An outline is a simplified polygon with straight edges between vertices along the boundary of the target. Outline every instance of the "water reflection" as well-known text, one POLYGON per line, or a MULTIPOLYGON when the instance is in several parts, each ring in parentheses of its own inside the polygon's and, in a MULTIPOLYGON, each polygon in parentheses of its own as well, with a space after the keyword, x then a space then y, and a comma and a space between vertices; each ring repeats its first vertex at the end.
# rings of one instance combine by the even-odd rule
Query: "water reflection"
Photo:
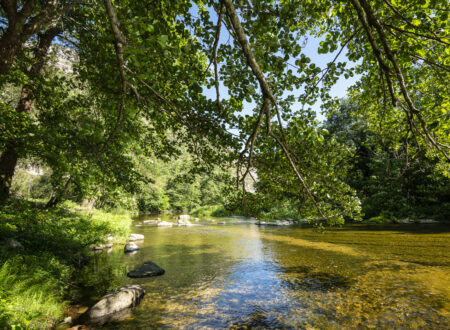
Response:
POLYGON ((110 254, 98 255, 95 262, 86 268, 80 282, 91 291, 85 294, 91 300, 124 284, 139 283, 146 289, 147 296, 128 318, 119 322, 106 324, 105 328, 129 328, 188 327, 239 328, 250 327, 271 328, 384 328, 449 328, 450 273, 448 252, 450 233, 441 230, 429 232, 418 240, 418 234, 391 229, 383 231, 349 227, 330 231, 323 235, 306 228, 265 228, 234 218, 219 221, 226 225, 211 224, 195 227, 178 227, 164 228, 146 225, 132 230, 145 235, 145 241, 139 244, 141 249, 135 255, 125 255, 119 246, 110 254), (127 271, 150 259, 166 270, 166 274, 160 277, 141 279, 126 278, 127 271), (434 266, 421 264, 425 257, 434 266))

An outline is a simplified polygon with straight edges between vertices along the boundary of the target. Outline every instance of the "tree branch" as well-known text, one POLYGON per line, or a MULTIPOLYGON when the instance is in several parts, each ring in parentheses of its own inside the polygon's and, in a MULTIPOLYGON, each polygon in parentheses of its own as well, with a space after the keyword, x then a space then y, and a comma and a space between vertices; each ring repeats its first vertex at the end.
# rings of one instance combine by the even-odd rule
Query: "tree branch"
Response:
MULTIPOLYGON (((226 7, 228 17, 233 28, 237 39, 246 58, 247 62, 258 81, 263 95, 263 107, 261 108, 259 117, 262 118, 263 113, 265 112, 269 135, 273 137, 280 146, 288 159, 290 164, 296 175, 302 185, 321 216, 325 217, 309 188, 296 166, 285 143, 286 141, 276 98, 272 92, 270 87, 267 82, 252 51, 234 6, 232 0, 222 0, 222 2, 226 7), (270 129, 270 101, 274 104, 278 120, 283 137, 284 142, 275 134, 270 129)), ((261 123, 259 119, 253 131, 253 132, 257 132, 261 123)))
POLYGON ((118 67, 121 79, 122 86, 121 91, 121 100, 119 108, 115 125, 112 131, 106 140, 102 147, 102 151, 114 136, 120 124, 124 110, 125 105, 125 101, 127 89, 127 81, 125 73, 125 66, 123 46, 126 44, 126 40, 123 34, 120 29, 120 24, 115 11, 114 6, 110 0, 104 0, 104 2, 114 37, 114 41, 118 67))

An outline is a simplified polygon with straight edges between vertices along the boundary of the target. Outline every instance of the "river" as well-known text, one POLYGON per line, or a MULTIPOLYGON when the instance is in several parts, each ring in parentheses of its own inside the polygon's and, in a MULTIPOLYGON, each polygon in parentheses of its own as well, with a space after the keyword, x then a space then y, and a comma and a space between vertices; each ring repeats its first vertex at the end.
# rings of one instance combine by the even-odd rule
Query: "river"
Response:
POLYGON ((145 240, 138 243, 140 250, 133 255, 123 254, 123 246, 117 246, 109 253, 103 252, 95 256, 93 261, 80 274, 76 299, 91 306, 104 294, 127 284, 141 284, 148 293, 132 313, 119 322, 106 324, 105 328, 135 329, 140 328, 247 328, 251 327, 270 328, 321 329, 364 328, 421 328, 450 329, 450 226, 440 225, 347 225, 340 228, 327 229, 324 233, 298 225, 281 227, 257 226, 253 221, 243 218, 230 218, 200 221, 203 225, 188 227, 159 227, 143 224, 143 220, 156 218, 148 215, 134 220, 132 232, 145 235, 145 240), (167 271, 163 276, 141 279, 129 279, 125 273, 150 259, 167 271))

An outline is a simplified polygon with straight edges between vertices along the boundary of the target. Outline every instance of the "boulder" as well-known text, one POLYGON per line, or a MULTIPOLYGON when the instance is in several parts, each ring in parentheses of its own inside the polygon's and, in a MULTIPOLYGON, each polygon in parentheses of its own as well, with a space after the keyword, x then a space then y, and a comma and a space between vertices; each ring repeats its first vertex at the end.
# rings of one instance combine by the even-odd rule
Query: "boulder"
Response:
POLYGON ((194 218, 194 221, 198 222, 200 219, 198 218, 194 218))
POLYGON ((129 272, 128 272, 127 276, 133 278, 138 278, 156 276, 163 275, 165 272, 165 270, 161 268, 157 265, 151 261, 148 261, 144 263, 144 264, 137 268, 129 272))
POLYGON ((92 246, 92 250, 97 251, 103 250, 105 248, 101 245, 95 245, 97 246, 92 246))
POLYGON ((173 223, 164 221, 162 221, 158 223, 158 226, 165 227, 163 226, 168 227, 169 227, 173 226, 173 223))
POLYGON ((140 234, 138 234, 132 233, 131 235, 130 233, 129 241, 144 240, 144 235, 140 234))
POLYGON ((106 316, 137 305, 145 294, 144 289, 139 285, 129 285, 119 289, 118 291, 114 292, 103 297, 92 307, 88 313, 90 319, 94 319, 106 316))
POLYGON ((126 244, 124 248, 124 252, 126 253, 135 251, 139 250, 139 248, 136 243, 132 242, 130 242, 126 244))
POLYGON ((104 246, 106 247, 104 248, 109 249, 113 247, 113 244, 111 243, 109 243, 104 246))
POLYGON ((177 218, 180 220, 190 220, 190 216, 188 215, 181 215, 177 218))

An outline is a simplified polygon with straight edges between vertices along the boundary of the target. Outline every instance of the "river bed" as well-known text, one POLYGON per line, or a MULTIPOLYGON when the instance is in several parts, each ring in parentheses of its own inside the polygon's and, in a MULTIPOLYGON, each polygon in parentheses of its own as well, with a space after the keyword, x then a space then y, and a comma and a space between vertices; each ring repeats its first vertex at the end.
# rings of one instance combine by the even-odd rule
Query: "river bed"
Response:
MULTIPOLYGON (((387 226, 347 225, 340 228, 327 229, 324 233, 298 225, 277 227, 257 226, 253 220, 242 218, 226 218, 200 221, 201 225, 189 227, 182 226, 159 227, 142 222, 157 216, 141 216, 134 221, 132 232, 145 235, 145 240, 138 243, 140 250, 132 255, 123 254, 123 246, 116 246, 110 253, 102 252, 83 270, 79 278, 78 291, 74 291, 77 300, 91 306, 103 295, 127 284, 141 284, 148 293, 132 313, 119 322, 104 324, 105 328, 129 329, 170 328, 242 328, 246 327, 312 329, 371 328, 420 328, 449 329, 450 323, 450 225, 393 225, 387 226), (131 280, 126 273, 149 259, 167 271, 163 276, 131 280)), ((176 222, 168 216, 163 220, 176 222)))

